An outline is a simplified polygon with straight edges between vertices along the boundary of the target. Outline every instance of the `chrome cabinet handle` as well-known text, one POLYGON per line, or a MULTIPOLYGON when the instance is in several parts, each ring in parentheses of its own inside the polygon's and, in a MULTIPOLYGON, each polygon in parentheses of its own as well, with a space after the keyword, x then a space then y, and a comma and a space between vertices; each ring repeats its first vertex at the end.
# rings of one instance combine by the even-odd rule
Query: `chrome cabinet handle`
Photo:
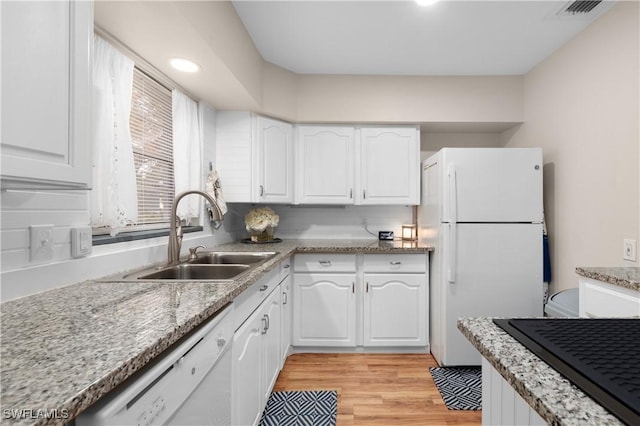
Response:
POLYGON ((363 189, 363 199, 366 199, 366 190, 363 189))
POLYGON ((402 262, 400 261, 390 261, 390 265, 395 266, 401 265, 402 262))
POLYGON ((282 268, 286 269, 290 268, 290 265, 288 264, 286 264, 282 266, 284 267, 282 268))
POLYGON ((264 189, 263 185, 260 185, 259 188, 259 194, 261 197, 264 196, 264 189))
POLYGON ((262 320, 263 324, 263 328, 261 332, 261 334, 266 334, 268 329, 268 315, 264 314, 262 320))
POLYGON ((352 282, 352 293, 355 293, 355 282, 352 282))
POLYGON ((366 291, 368 294, 369 290, 369 284, 370 283, 366 282, 366 291))
POLYGON ((270 328, 270 319, 268 314, 263 315, 265 316, 266 320, 266 330, 268 331, 270 328))
POLYGON ((288 301, 288 296, 287 292, 283 292, 283 298, 284 296, 283 305, 286 305, 288 301))
POLYGON ((331 265, 331 261, 327 260, 320 260, 319 262, 321 266, 326 267, 332 266, 331 265))
POLYGON ((268 289, 268 285, 264 284, 266 285, 264 285, 258 290, 261 292, 266 291, 268 289))
POLYGON ((352 199, 353 197, 353 190, 351 187, 350 192, 350 197, 348 198, 352 199))

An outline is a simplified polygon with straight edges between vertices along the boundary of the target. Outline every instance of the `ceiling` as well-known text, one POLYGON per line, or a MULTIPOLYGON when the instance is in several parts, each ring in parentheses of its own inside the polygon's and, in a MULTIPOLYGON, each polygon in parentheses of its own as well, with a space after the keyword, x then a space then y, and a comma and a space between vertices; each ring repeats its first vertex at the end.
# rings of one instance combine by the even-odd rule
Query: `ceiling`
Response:
POLYGON ((570 1, 480 1, 442 0, 434 5, 423 7, 410 0, 387 1, 234 1, 233 5, 261 55, 267 61, 299 74, 441 75, 521 75, 526 73, 610 8, 613 2, 603 2, 584 16, 573 15, 563 16, 558 14, 570 1))
MULTIPOLYGON (((97 31, 144 60, 195 99, 203 101, 217 109, 248 110, 276 115, 281 118, 295 120, 295 113, 286 111, 280 115, 264 107, 261 98, 263 94, 264 60, 298 74, 336 74, 418 76, 523 75, 608 10, 614 2, 605 0, 586 16, 558 16, 557 12, 567 5, 569 1, 529 0, 485 1, 442 0, 431 7, 421 8, 412 0, 362 1, 222 1, 218 0, 132 1, 94 0, 94 14, 97 31), (201 73, 183 74, 169 66, 169 57, 187 57, 202 66, 201 73)), ((502 130, 499 123, 470 123, 466 131, 483 131, 477 127, 502 130)), ((276 85, 267 88, 279 94, 282 87, 276 85)), ((436 122, 432 123, 433 131, 441 131, 436 122)), ((293 73, 286 81, 298 81, 293 73)), ((291 94, 285 90, 283 100, 291 94)))

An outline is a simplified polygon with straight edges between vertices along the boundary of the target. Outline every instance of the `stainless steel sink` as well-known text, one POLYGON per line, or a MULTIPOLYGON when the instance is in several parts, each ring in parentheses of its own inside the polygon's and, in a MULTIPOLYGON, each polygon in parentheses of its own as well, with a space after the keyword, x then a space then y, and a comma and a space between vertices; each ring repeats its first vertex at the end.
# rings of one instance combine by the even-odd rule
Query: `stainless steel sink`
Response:
POLYGON ((200 252, 197 259, 188 261, 189 264, 240 264, 251 265, 265 261, 276 255, 276 252, 200 252))
POLYGON ((255 268, 275 256, 278 252, 198 252, 198 259, 184 260, 180 263, 172 266, 160 265, 122 274, 107 277, 98 281, 108 282, 119 281, 137 281, 141 280, 158 281, 230 281, 255 268))
POLYGON ((232 265, 224 265, 181 264, 165 268, 154 272, 138 275, 136 279, 145 280, 213 280, 229 280, 236 277, 250 269, 249 265, 234 264, 232 265))

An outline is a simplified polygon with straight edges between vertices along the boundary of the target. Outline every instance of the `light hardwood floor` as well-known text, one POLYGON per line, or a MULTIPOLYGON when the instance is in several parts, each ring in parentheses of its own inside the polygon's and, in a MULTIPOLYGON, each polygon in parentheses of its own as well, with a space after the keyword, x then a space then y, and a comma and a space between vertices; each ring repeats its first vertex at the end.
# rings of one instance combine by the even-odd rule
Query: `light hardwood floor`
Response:
POLYGON ((481 411, 470 411, 448 410, 444 404, 429 372, 429 367, 438 367, 435 361, 430 354, 295 354, 288 357, 275 385, 274 391, 295 390, 334 390, 338 391, 337 426, 360 425, 463 425, 481 425, 481 411))

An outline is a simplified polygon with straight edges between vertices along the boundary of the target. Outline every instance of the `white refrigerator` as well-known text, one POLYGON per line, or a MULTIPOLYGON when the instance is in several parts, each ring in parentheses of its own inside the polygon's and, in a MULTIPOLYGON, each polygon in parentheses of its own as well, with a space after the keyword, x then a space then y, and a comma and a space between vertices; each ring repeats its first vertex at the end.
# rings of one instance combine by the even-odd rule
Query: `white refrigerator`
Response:
POLYGON ((418 209, 418 234, 421 241, 434 247, 430 259, 430 345, 432 354, 441 366, 480 365, 481 358, 478 352, 457 329, 458 317, 539 317, 543 315, 543 245, 542 150, 538 148, 445 148, 422 162, 422 185, 421 204, 418 209))

